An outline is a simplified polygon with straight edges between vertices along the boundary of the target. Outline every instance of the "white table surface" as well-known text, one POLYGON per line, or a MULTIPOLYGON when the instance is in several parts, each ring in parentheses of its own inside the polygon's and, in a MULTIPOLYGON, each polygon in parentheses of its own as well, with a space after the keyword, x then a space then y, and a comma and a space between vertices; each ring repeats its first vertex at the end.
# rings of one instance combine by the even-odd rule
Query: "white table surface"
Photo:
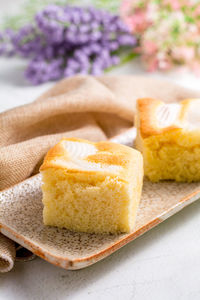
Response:
MULTIPOLYGON (((141 300, 172 300, 181 299, 200 300, 200 201, 197 201, 177 214, 104 260, 88 268, 77 271, 67 271, 52 265, 39 258, 27 263, 16 263, 14 268, 11 272, 0 275, 0 299, 21 299, 38 299, 46 299, 50 300, 59 299, 73 299, 77 300, 92 299, 141 300)), ((0 59, 0 111, 30 102, 48 88, 50 84, 36 87, 32 87, 23 80, 23 72, 24 62, 18 59, 0 59)), ((143 71, 138 60, 126 66, 114 71, 115 74, 142 74, 174 81, 182 85, 200 90, 199 79, 189 74, 181 74, 174 72, 167 74, 148 74, 143 71)), ((0 12, 6 11, 15 0, 11 0, 4 1, 0 0, 0 12)), ((16 0, 15 5, 20 0, 16 0)))

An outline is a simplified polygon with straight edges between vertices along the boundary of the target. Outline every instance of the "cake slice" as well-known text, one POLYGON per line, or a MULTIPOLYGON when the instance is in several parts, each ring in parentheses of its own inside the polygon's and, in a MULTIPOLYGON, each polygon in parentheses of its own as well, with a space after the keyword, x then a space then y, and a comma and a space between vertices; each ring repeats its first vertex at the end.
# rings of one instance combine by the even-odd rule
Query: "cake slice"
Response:
POLYGON ((140 152, 129 147, 109 142, 101 142, 95 143, 80 139, 70 138, 68 139, 64 138, 48 152, 40 169, 42 176, 43 183, 42 187, 44 208, 43 213, 43 220, 45 225, 49 225, 66 228, 75 231, 95 233, 107 233, 128 232, 132 230, 134 225, 137 210, 140 199, 143 179, 143 160, 140 152))
POLYGON ((158 100, 145 98, 137 100, 137 108, 135 122, 137 128, 136 147, 138 149, 142 152, 144 161, 144 173, 151 181, 156 182, 162 180, 175 180, 180 182, 184 182, 200 181, 200 99, 191 99, 185 100, 179 103, 166 104, 158 100))

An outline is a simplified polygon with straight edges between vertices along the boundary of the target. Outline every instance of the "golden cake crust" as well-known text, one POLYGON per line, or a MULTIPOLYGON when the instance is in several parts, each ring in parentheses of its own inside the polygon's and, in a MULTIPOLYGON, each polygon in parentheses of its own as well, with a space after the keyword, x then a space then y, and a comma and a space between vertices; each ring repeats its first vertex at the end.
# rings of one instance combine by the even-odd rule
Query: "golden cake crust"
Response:
POLYGON ((142 156, 140 152, 136 150, 126 146, 114 143, 108 142, 96 142, 96 143, 76 138, 64 138, 52 148, 48 151, 40 168, 40 171, 43 171, 49 168, 65 169, 67 173, 77 173, 96 174, 100 172, 104 172, 112 176, 118 176, 122 180, 127 180, 130 172, 132 163, 136 163, 137 159, 142 162, 142 156), (77 142, 92 145, 96 148, 96 153, 87 155, 88 156, 82 159, 86 162, 94 163, 103 165, 106 170, 106 166, 118 166, 120 171, 116 173, 109 170, 98 171, 94 170, 84 170, 73 168, 67 168, 65 162, 71 162, 70 155, 64 145, 66 141, 77 142))
MULTIPOLYGON (((159 107, 165 104, 165 103, 159 100, 150 98, 142 98, 137 100, 137 111, 136 116, 138 124, 138 127, 140 131, 140 135, 144 138, 155 135, 162 134, 167 132, 176 131, 180 130, 182 128, 181 124, 183 123, 186 116, 189 105, 194 101, 200 99, 187 99, 183 101, 176 105, 180 105, 180 110, 178 114, 176 119, 170 126, 160 127, 157 120, 156 113, 159 107)), ((171 105, 170 103, 169 106, 171 105)))

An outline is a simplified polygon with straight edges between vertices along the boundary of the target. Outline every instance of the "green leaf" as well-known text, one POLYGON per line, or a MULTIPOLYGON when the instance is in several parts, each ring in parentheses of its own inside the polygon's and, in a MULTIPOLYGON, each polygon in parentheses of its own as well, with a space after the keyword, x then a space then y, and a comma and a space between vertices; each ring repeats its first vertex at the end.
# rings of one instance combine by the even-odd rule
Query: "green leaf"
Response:
POLYGON ((139 54, 137 53, 135 53, 131 51, 131 52, 127 54, 122 56, 121 59, 120 63, 118 65, 114 66, 111 67, 106 69, 105 71, 106 73, 111 71, 117 67, 119 67, 131 61, 139 56, 139 54))
POLYGON ((194 18, 190 17, 192 16, 186 15, 184 17, 186 22, 189 23, 194 24, 195 22, 194 18))
POLYGON ((41 10, 46 6, 50 4, 64 5, 69 4, 78 4, 76 3, 81 1, 73 0, 25 0, 21 7, 20 12, 16 14, 13 16, 5 16, 1 22, 1 29, 9 28, 14 30, 18 30, 21 27, 27 24, 32 22, 36 13, 41 10))
POLYGON ((13 16, 5 16, 1 22, 0 28, 2 29, 9 28, 14 30, 18 30, 21 27, 27 24, 32 22, 36 13, 41 10, 46 6, 50 4, 65 5, 69 4, 72 5, 82 5, 80 6, 89 5, 87 4, 92 5, 98 8, 106 9, 107 10, 113 12, 118 12, 120 5, 121 1, 119 0, 89 0, 91 1, 85 0, 25 0, 23 5, 21 6, 20 11, 20 12, 13 16))
POLYGON ((119 11, 120 5, 121 4, 121 0, 94 0, 90 2, 92 3, 91 4, 97 7, 108 10, 115 13, 119 11))

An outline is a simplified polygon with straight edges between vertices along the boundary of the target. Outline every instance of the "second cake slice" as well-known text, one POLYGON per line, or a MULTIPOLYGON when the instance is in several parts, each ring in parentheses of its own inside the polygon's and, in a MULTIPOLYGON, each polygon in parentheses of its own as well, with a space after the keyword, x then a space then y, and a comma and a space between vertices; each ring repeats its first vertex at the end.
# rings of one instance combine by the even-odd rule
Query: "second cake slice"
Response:
POLYGON ((191 99, 185 100, 179 103, 165 104, 164 102, 154 99, 150 99, 139 99, 137 105, 136 120, 137 132, 136 147, 142 152, 144 160, 144 173, 151 181, 168 180, 185 181, 189 182, 196 181, 200 181, 200 99, 191 99))

